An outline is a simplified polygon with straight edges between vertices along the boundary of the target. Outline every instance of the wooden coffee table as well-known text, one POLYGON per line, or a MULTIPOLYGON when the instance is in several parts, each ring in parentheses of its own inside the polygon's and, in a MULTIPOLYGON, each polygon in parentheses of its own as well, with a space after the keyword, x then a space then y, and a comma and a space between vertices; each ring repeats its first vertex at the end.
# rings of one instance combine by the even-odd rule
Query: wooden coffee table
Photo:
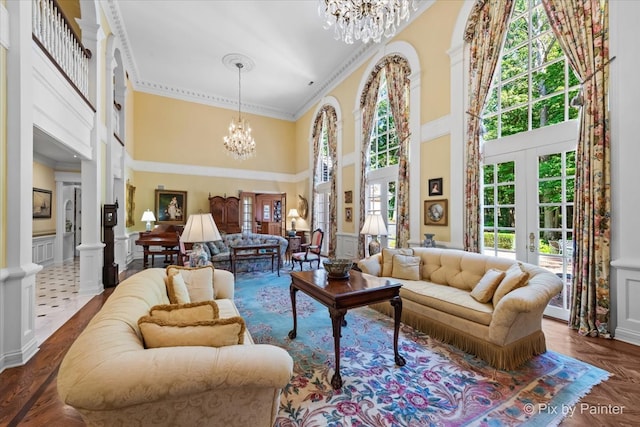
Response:
POLYGON ((342 386, 342 380, 340 374, 340 349, 341 327, 346 325, 344 317, 349 309, 389 300, 394 309, 394 349, 395 363, 399 366, 404 366, 407 361, 398 353, 398 340, 400 321, 402 309, 402 302, 399 292, 402 285, 398 283, 393 283, 388 280, 366 275, 354 270, 351 271, 349 277, 345 279, 330 279, 325 269, 291 273, 290 293, 293 313, 293 328, 289 333, 289 338, 295 339, 297 334, 296 292, 300 290, 313 298, 328 308, 332 322, 335 354, 335 372, 331 380, 331 384, 335 390, 342 386))

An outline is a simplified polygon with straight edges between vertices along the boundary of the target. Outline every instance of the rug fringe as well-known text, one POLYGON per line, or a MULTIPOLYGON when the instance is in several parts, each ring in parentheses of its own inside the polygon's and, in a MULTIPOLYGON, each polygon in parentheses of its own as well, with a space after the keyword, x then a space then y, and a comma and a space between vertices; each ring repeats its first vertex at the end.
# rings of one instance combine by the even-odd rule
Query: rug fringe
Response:
MULTIPOLYGON (((537 331, 506 346, 498 346, 437 321, 403 311, 402 316, 402 322, 419 330, 438 340, 451 344, 465 352, 472 354, 485 361, 490 365, 500 370, 513 370, 536 355, 546 352, 546 340, 542 331, 537 331)), ((393 308, 388 304, 373 304, 371 308, 393 318, 393 308)))

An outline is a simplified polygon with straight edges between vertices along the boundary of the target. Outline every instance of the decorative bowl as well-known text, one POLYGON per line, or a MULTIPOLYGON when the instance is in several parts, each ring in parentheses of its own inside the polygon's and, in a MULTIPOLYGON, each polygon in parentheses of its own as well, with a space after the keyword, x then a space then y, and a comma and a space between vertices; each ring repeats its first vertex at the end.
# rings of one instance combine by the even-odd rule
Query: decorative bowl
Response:
POLYGON ((353 261, 349 259, 330 259, 328 260, 324 260, 323 263, 324 267, 328 274, 330 278, 349 278, 349 271, 353 265, 353 261))

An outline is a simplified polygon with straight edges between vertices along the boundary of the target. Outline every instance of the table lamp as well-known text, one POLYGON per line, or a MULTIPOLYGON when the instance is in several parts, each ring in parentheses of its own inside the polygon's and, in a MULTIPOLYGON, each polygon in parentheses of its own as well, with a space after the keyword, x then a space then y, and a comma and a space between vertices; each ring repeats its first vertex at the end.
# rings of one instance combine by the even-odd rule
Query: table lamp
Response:
POLYGON ((204 250, 203 245, 207 242, 221 240, 222 238, 211 214, 194 214, 190 215, 179 240, 188 243, 193 243, 192 250, 190 254, 190 266, 197 267, 207 265, 210 259, 208 254, 204 250))
POLYGON ((381 246, 377 238, 380 235, 388 235, 387 230, 383 219, 380 214, 367 214, 364 224, 359 234, 366 235, 371 235, 372 239, 369 245, 369 256, 379 253, 381 249, 380 246, 381 246))
POLYGON ((300 216, 296 208, 292 208, 288 213, 288 217, 292 218, 291 225, 291 229, 289 233, 290 238, 291 237, 296 235, 296 228, 295 230, 296 224, 296 219, 300 217, 300 216))
POLYGON ((153 212, 148 209, 147 210, 143 212, 143 217, 142 215, 141 221, 146 221, 146 230, 147 232, 151 231, 151 222, 156 220, 155 216, 154 216, 153 212))

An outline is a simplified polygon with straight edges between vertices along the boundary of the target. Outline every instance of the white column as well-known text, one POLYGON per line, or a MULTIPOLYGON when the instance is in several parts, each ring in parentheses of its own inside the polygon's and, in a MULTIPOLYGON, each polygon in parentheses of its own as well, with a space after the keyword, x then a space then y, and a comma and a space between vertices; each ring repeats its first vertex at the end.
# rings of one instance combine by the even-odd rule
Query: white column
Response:
POLYGON ((450 186, 449 209, 450 231, 450 247, 462 249, 464 245, 464 202, 465 198, 464 185, 465 172, 464 167, 464 155, 465 151, 464 128, 465 95, 464 62, 464 46, 461 42, 458 46, 453 47, 448 51, 451 65, 450 69, 451 81, 450 91, 451 107, 450 152, 450 186))
POLYGON ((8 248, 6 255, 6 268, 0 275, 3 279, 0 283, 0 323, 2 328, 0 338, 0 372, 8 367, 23 365, 39 350, 35 334, 35 275, 42 267, 32 262, 32 201, 33 139, 32 48, 31 11, 33 2, 11 1, 6 4, 9 17, 9 31, 10 47, 7 54, 7 127, 6 172, 7 182, 6 201, 6 240, 8 248))
POLYGON ((65 226, 66 215, 64 199, 65 199, 64 188, 64 182, 60 181, 56 179, 56 204, 57 208, 56 215, 56 236, 54 244, 54 264, 58 265, 63 263, 64 260, 63 249, 65 226))
POLYGON ((101 40, 103 36, 99 25, 89 24, 79 19, 82 32, 84 46, 92 52, 92 57, 89 63, 89 98, 96 109, 91 137, 92 158, 81 162, 82 199, 81 203, 82 209, 82 231, 81 244, 77 247, 80 254, 80 283, 79 294, 84 295, 95 295, 101 293, 104 289, 102 280, 103 254, 104 244, 101 240, 101 224, 102 208, 101 210, 104 177, 101 177, 102 169, 102 145, 100 137, 100 120, 103 108, 99 82, 102 58, 101 40))

